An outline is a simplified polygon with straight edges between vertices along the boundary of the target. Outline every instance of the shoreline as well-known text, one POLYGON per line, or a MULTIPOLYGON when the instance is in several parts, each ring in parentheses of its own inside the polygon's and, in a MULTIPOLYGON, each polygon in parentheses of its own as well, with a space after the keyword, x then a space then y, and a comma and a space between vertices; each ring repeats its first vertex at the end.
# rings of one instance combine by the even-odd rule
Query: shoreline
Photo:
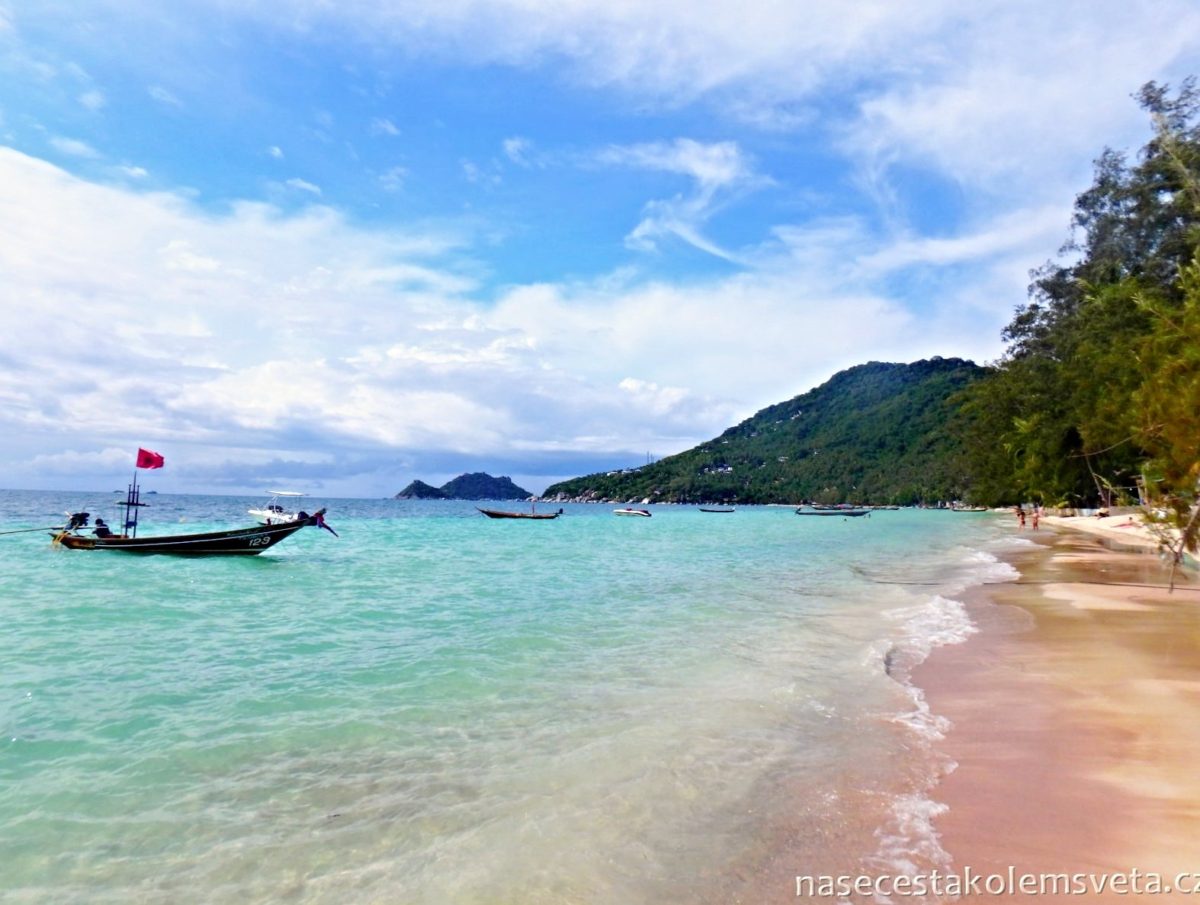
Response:
MULTIPOLYGON (((953 725, 937 748, 958 764, 930 794, 946 808, 934 824, 958 874, 969 867, 973 874, 1102 874, 1157 873, 1172 879, 1180 872, 1200 873, 1200 775, 1195 768, 1195 752, 1200 749, 1200 585, 1194 572, 1179 573, 1174 594, 1166 591, 1167 570, 1154 552, 1155 541, 1132 531, 1117 532, 1105 525, 1072 526, 1073 519, 1045 520, 1051 530, 1023 534, 1035 544, 1006 557, 1022 575, 1016 582, 974 588, 963 599, 980 631, 962 643, 939 648, 912 673, 933 711, 953 725)), ((1128 902, 1131 896, 1114 890, 1086 895, 963 895, 961 902, 1051 901, 1128 902)), ((1155 902, 1198 901, 1179 892, 1152 896, 1155 902)))

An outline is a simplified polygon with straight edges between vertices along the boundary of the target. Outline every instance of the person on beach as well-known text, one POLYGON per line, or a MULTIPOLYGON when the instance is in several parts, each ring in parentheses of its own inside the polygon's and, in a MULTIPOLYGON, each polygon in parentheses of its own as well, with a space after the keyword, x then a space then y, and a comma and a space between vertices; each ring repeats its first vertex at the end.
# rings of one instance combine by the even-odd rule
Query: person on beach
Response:
POLYGON ((1017 518, 1019 530, 1023 530, 1026 525, 1026 515, 1022 506, 1019 505, 1013 509, 1017 518))
POLYGON ((1041 506, 1037 506, 1032 509, 1031 514, 1031 524, 1032 530, 1038 530, 1041 511, 1041 506))

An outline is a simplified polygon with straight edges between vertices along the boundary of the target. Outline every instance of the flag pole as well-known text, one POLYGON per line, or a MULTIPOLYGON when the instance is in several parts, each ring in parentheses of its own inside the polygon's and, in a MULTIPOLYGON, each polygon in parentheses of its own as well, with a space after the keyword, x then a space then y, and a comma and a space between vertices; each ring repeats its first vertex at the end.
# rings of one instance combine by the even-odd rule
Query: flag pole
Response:
POLYGON ((163 457, 159 453, 144 449, 139 447, 133 479, 129 487, 125 507, 126 511, 125 522, 125 530, 132 529, 132 533, 127 536, 136 537, 138 517, 137 509, 144 505, 140 500, 140 493, 137 481, 137 468, 162 468, 164 463, 163 457), (130 509, 134 510, 132 518, 130 516, 130 509))
POLYGON ((135 467, 132 480, 127 491, 123 532, 132 538, 136 538, 137 529, 138 511, 140 504, 138 497, 137 474, 137 467, 135 467), (133 513, 131 520, 130 513, 131 509, 133 513))

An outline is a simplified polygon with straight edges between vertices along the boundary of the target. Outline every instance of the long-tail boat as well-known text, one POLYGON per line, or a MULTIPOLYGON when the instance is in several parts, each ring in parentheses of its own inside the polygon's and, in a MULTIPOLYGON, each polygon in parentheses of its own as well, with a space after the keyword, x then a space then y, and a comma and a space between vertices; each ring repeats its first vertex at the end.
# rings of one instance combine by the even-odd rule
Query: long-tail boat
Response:
POLYGON ((557 519, 564 511, 560 508, 557 512, 549 513, 537 513, 532 511, 528 513, 503 510, 498 510, 476 507, 479 512, 488 517, 494 519, 521 519, 544 520, 557 519))
MULTIPOLYGON (((73 513, 64 527, 51 534, 55 545, 75 550, 97 550, 184 555, 257 555, 305 527, 319 527, 336 534, 324 521, 324 507, 311 515, 300 511, 293 520, 273 524, 203 533, 137 537, 138 511, 149 504, 142 502, 135 472, 134 480, 128 485, 126 499, 121 505, 125 513, 120 535, 115 533, 99 518, 91 534, 82 533, 88 524, 89 512, 73 513)), ((161 456, 158 465, 141 467, 161 467, 161 456)))
POLYGON ((866 509, 838 508, 834 507, 820 508, 814 507, 809 509, 800 508, 796 509, 796 514, 808 516, 851 517, 858 517, 869 516, 870 511, 866 509))
POLYGON ((311 515, 305 514, 293 521, 271 525, 193 534, 140 537, 125 535, 91 536, 78 533, 79 527, 73 531, 63 530, 52 535, 54 543, 70 549, 93 550, 109 550, 139 553, 157 553, 183 555, 257 555, 305 527, 326 527, 323 518, 325 510, 321 509, 311 515))

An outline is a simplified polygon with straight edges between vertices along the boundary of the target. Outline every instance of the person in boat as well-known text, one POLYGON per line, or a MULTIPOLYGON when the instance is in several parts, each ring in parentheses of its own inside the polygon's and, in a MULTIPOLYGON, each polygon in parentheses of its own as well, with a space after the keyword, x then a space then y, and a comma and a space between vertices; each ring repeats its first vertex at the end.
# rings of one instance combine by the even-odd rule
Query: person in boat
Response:
POLYGON ((95 521, 95 525, 92 533, 97 537, 105 538, 114 536, 112 531, 102 518, 97 517, 95 521))

